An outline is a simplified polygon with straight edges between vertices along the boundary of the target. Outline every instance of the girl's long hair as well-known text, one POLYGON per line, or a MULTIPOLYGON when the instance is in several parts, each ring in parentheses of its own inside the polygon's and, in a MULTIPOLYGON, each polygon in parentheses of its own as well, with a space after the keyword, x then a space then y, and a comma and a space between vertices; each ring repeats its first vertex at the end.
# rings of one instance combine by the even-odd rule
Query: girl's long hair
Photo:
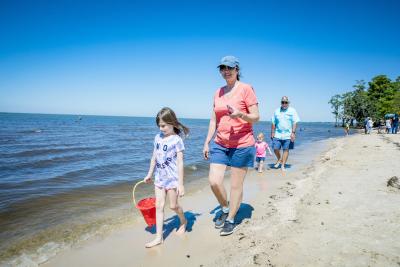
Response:
POLYGON ((188 128, 178 121, 174 111, 170 108, 166 107, 163 107, 157 114, 156 119, 156 123, 158 127, 161 120, 166 123, 171 125, 174 127, 174 131, 177 135, 181 135, 182 131, 186 137, 187 136, 189 132, 189 128, 188 128))

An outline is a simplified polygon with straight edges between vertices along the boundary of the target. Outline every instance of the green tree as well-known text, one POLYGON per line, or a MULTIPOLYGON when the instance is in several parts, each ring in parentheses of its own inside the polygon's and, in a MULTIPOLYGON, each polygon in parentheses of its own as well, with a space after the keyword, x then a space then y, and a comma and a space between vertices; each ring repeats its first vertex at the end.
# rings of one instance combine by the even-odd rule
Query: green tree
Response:
POLYGON ((331 104, 332 112, 335 116, 335 127, 339 126, 338 125, 338 121, 340 117, 340 110, 342 105, 341 96, 338 94, 336 94, 330 99, 328 103, 331 104))
POLYGON ((393 81, 393 87, 395 92, 393 98, 393 112, 399 114, 400 114, 400 77, 399 75, 394 83, 393 81))
POLYGON ((393 109, 395 90, 391 81, 386 75, 378 75, 372 79, 369 83, 368 96, 374 107, 375 113, 374 117, 378 118, 382 118, 387 113, 394 112, 393 109))
POLYGON ((364 80, 357 80, 355 85, 352 87, 355 89, 352 95, 351 102, 351 112, 350 110, 351 115, 357 122, 358 126, 363 126, 364 119, 367 117, 373 117, 374 112, 374 108, 373 107, 366 91, 364 90, 366 89, 365 82, 364 80))
POLYGON ((400 114, 400 76, 397 77, 395 81, 392 82, 386 75, 377 75, 368 84, 368 90, 366 90, 366 84, 364 80, 357 80, 355 85, 353 85, 353 90, 342 94, 333 96, 328 103, 332 105, 332 112, 335 116, 337 126, 339 118, 342 120, 342 126, 344 126, 346 122, 350 122, 351 127, 356 119, 358 126, 362 126, 366 117, 372 117, 374 121, 378 121, 383 118, 386 113, 396 113, 400 114))
POLYGON ((353 108, 354 103, 353 102, 354 92, 352 91, 348 92, 347 92, 341 95, 342 105, 342 112, 341 116, 342 122, 342 127, 344 127, 346 122, 350 122, 350 125, 353 126, 354 117, 353 114, 354 106, 353 108))

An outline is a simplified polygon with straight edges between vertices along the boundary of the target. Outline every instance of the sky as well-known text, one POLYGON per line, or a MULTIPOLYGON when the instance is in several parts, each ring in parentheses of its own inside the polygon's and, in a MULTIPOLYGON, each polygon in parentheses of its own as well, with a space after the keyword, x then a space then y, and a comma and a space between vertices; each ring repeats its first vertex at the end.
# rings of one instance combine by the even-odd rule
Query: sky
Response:
POLYGON ((209 118, 212 111, 212 101, 215 90, 226 84, 218 72, 217 66, 222 56, 233 55, 239 58, 242 71, 242 81, 252 85, 257 95, 262 120, 269 120, 274 110, 279 106, 281 96, 287 95, 303 121, 334 121, 328 100, 333 96, 351 90, 357 79, 368 81, 376 75, 385 74, 393 80, 400 75, 400 15, 400 1, 343 1, 118 1, 19 1, 5 0, 0 2, 0 112, 139 116, 154 117, 163 106, 171 107, 181 118, 209 118))

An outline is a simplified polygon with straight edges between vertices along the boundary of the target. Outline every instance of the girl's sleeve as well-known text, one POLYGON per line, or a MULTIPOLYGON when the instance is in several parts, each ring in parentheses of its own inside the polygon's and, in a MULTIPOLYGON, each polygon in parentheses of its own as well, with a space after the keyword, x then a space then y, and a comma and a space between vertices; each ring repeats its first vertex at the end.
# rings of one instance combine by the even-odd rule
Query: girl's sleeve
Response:
POLYGON ((185 150, 184 144, 182 138, 178 136, 178 139, 176 145, 176 152, 180 152, 185 150))
POLYGON ((246 86, 245 88, 244 97, 244 101, 247 107, 257 104, 258 104, 257 97, 256 97, 254 89, 250 86, 246 86))

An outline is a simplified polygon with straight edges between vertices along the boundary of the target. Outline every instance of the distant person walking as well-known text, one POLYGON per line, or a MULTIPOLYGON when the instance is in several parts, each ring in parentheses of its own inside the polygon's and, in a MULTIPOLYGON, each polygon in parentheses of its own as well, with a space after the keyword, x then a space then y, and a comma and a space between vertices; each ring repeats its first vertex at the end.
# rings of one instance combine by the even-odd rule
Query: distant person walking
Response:
POLYGON ((369 118, 367 122, 367 134, 371 134, 371 131, 373 127, 373 122, 371 118, 369 118))
POLYGON ((369 118, 370 117, 366 117, 364 121, 364 131, 366 135, 368 131, 367 126, 369 118))
POLYGON ((399 116, 398 114, 394 114, 396 115, 394 116, 391 130, 392 130, 392 134, 397 134, 398 129, 399 125, 399 116))
POLYGON ((249 167, 253 167, 255 154, 255 142, 252 124, 259 120, 259 115, 258 102, 253 88, 249 85, 240 81, 240 70, 238 58, 231 56, 223 57, 218 67, 221 75, 226 80, 226 85, 220 88, 215 92, 214 97, 213 109, 209 125, 208 133, 204 144, 203 153, 205 159, 210 161, 209 181, 211 188, 223 211, 217 217, 215 223, 215 228, 222 228, 219 235, 223 236, 231 234, 234 230, 236 225, 234 220, 241 203, 243 194, 243 182, 249 167), (223 182, 225 173, 227 166, 231 166, 230 197, 229 203, 223 182), (216 132, 215 140, 210 145, 210 141, 216 132))
POLYGON ((389 118, 385 120, 387 121, 385 122, 386 126, 386 132, 388 135, 391 131, 391 126, 392 128, 391 123, 391 119, 389 118))
POLYGON ((350 125, 348 121, 345 123, 344 132, 345 130, 345 136, 349 135, 350 125))
POLYGON ((378 130, 378 134, 381 134, 382 133, 382 129, 384 129, 385 123, 386 122, 382 119, 379 120, 378 130))
POLYGON ((274 167, 277 168, 281 165, 281 170, 285 172, 285 165, 287 161, 289 153, 289 148, 291 144, 293 145, 296 138, 296 132, 297 124, 300 120, 298 115, 295 109, 289 106, 289 100, 287 96, 283 96, 281 100, 281 107, 276 109, 272 117, 271 133, 272 145, 275 154, 277 158, 277 162, 276 162, 274 167), (280 152, 281 148, 283 151, 282 157, 280 152))

